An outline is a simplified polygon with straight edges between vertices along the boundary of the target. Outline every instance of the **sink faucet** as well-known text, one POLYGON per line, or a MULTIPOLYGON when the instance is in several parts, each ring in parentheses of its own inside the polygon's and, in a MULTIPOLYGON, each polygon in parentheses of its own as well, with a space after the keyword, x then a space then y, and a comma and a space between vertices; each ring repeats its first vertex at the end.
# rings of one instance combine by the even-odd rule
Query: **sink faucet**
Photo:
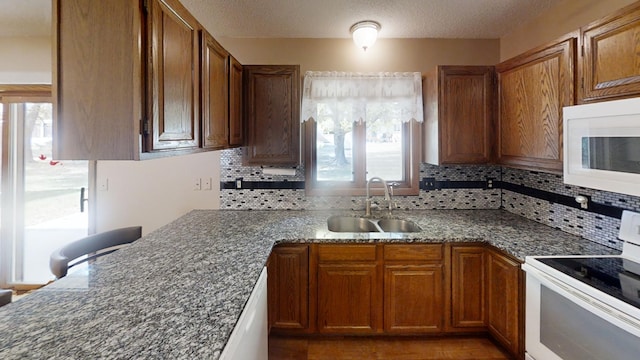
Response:
POLYGON ((385 180, 379 177, 372 177, 367 181, 366 188, 365 211, 365 216, 371 216, 371 203, 370 188, 370 184, 375 180, 382 182, 384 187, 385 195, 385 199, 388 203, 388 209, 390 214, 392 210, 392 202, 390 193, 387 184, 385 180))

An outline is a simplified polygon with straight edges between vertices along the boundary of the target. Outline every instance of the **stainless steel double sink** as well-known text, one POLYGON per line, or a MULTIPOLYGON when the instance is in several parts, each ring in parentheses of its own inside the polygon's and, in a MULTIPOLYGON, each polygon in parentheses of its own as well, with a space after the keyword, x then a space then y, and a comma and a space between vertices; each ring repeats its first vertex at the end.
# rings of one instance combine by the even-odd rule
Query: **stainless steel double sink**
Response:
POLYGON ((329 231, 338 232, 349 232, 353 233, 372 232, 397 232, 401 233, 418 232, 422 231, 420 227, 412 221, 400 219, 391 219, 387 218, 377 219, 363 217, 337 216, 331 216, 327 221, 329 231))

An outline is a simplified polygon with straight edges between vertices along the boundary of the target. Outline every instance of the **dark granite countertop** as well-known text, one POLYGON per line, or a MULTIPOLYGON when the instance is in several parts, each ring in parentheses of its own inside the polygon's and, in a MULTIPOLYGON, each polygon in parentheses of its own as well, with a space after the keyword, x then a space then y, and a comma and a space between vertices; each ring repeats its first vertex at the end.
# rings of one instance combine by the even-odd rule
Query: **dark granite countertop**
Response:
POLYGON ((489 243, 521 259, 530 255, 561 255, 618 254, 615 250, 500 210, 453 210, 397 211, 394 215, 418 223, 423 232, 407 234, 387 233, 335 233, 327 230, 326 219, 332 214, 355 214, 350 211, 235 211, 195 210, 144 237, 125 249, 100 258, 85 270, 76 272, 0 309, 0 359, 84 359, 109 358, 218 359, 274 245, 281 242, 335 242, 358 243, 393 242, 452 242, 481 241, 489 243))

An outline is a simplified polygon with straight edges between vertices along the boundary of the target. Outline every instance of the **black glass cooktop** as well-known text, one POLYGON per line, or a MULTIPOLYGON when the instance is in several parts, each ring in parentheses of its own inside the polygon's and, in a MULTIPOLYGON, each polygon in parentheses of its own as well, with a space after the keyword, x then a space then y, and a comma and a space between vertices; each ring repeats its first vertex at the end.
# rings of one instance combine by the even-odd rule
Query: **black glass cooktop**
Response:
MULTIPOLYGON (((569 276, 604 292, 616 298, 634 306, 640 308, 640 275, 630 271, 628 264, 626 270, 623 264, 623 259, 619 257, 592 257, 586 258, 564 257, 554 258, 536 258, 536 260, 549 266, 569 276)), ((640 264, 632 264, 636 266, 631 269, 640 268, 640 264)))

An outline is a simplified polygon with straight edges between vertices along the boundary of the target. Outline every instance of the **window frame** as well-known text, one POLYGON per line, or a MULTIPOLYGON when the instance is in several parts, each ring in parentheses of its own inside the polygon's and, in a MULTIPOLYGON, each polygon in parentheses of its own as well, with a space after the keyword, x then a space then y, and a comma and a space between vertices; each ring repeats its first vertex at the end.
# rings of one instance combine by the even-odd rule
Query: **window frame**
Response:
MULTIPOLYGON (((16 227, 23 227, 23 217, 15 214, 23 211, 24 204, 20 198, 16 198, 15 185, 12 185, 16 165, 9 159, 10 151, 9 147, 12 143, 10 139, 9 117, 11 104, 18 103, 53 103, 51 85, 42 84, 24 85, 0 84, 0 101, 3 105, 2 137, 0 144, 2 148, 0 162, 1 169, 0 176, 1 191, 0 204, 2 208, 2 216, 0 216, 0 270, 0 287, 14 287, 25 284, 13 282, 13 277, 18 278, 22 276, 21 265, 16 266, 15 261, 21 262, 23 249, 23 237, 16 235, 16 227), (17 273, 13 274, 16 268, 20 269, 17 273), (17 245, 13 242, 21 242, 17 245)), ((12 146, 23 147, 23 139, 20 135, 17 142, 12 146)))
MULTIPOLYGON (((15 269, 19 266, 24 250, 24 235, 16 235, 18 226, 24 229, 24 218, 23 211, 25 204, 21 199, 22 195, 16 194, 16 185, 14 179, 16 164, 10 160, 10 151, 12 146, 24 147, 24 139, 21 135, 16 142, 11 142, 9 137, 14 130, 9 129, 9 105, 15 103, 52 103, 52 111, 55 112, 55 93, 50 84, 0 84, 0 102, 3 106, 2 138, 0 142, 2 149, 0 164, 2 171, 0 175, 0 184, 2 191, 0 202, 3 211, 0 220, 0 287, 28 290, 40 288, 43 284, 25 282, 23 276, 24 269, 15 269)), ((89 199, 96 199, 95 190, 96 161, 87 161, 89 199)), ((95 233, 95 201, 88 201, 88 233, 95 233)), ((23 171, 24 167, 20 165, 19 170, 23 171)))
MULTIPOLYGON (((360 151, 354 152, 355 173, 354 181, 317 181, 317 156, 316 152, 317 124, 313 118, 303 122, 303 144, 305 155, 305 190, 307 196, 341 195, 362 196, 366 195, 366 160, 365 156, 366 132, 365 122, 354 122, 354 134, 359 135, 353 139, 353 147, 358 146, 360 151)), ((404 163, 404 181, 400 182, 396 181, 393 190, 394 195, 419 195, 419 180, 422 133, 422 123, 412 120, 403 124, 402 138, 404 163)), ((370 195, 384 195, 384 190, 379 183, 370 187, 370 195)))

